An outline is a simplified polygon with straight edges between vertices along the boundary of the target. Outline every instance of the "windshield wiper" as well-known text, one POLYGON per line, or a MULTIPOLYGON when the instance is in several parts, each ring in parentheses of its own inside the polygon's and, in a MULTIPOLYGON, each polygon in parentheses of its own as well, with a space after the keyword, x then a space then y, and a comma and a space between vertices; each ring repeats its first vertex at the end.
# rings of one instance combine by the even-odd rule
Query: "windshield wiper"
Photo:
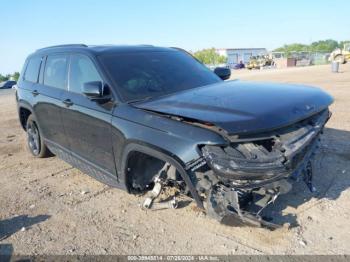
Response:
POLYGON ((147 97, 136 99, 130 100, 125 103, 129 104, 133 104, 134 103, 146 101, 152 98, 153 97, 149 96, 147 97))

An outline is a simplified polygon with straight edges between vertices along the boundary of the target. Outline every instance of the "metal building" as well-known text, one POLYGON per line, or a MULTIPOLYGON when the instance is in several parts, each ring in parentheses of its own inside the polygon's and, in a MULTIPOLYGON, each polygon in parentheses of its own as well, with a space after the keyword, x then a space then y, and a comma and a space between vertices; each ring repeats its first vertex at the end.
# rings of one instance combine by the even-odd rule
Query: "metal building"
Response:
POLYGON ((227 57, 227 64, 229 65, 233 65, 239 63, 241 60, 244 64, 248 62, 251 56, 265 55, 269 54, 268 53, 266 48, 222 48, 220 49, 216 49, 216 52, 220 55, 227 57))

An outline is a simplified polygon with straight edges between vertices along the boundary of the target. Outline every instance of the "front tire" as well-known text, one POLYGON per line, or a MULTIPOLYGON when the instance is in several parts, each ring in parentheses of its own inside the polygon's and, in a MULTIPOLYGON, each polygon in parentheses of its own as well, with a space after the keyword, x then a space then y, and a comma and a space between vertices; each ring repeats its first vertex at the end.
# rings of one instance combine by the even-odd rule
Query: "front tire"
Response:
POLYGON ((49 150, 44 143, 44 142, 40 134, 40 132, 36 121, 33 115, 29 115, 26 125, 27 137, 27 142, 29 150, 33 156, 37 157, 38 158, 42 158, 50 156, 50 152, 49 150))

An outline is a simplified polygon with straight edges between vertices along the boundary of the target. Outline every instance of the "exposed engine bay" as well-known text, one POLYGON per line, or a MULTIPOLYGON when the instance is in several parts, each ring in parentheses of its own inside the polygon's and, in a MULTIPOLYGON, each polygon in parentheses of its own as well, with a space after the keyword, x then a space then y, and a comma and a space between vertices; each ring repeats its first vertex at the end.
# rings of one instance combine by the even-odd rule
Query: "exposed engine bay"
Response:
MULTIPOLYGON (((230 141, 227 145, 200 145, 202 156, 187 164, 186 171, 191 175, 191 179, 203 202, 207 215, 225 224, 232 225, 239 225, 260 226, 272 229, 279 227, 268 219, 264 219, 261 214, 266 207, 274 203, 278 196, 289 192, 292 187, 293 180, 303 180, 311 192, 315 191, 313 184, 313 160, 317 150, 323 128, 330 116, 330 112, 327 109, 319 113, 289 126, 253 135, 225 135, 225 139, 230 141)), ((160 163, 161 168, 159 172, 151 177, 152 183, 147 183, 145 179, 143 190, 147 187, 151 190, 156 187, 155 193, 146 199, 144 203, 144 208, 151 208, 153 203, 163 186, 176 186, 183 193, 188 194, 188 189, 175 169, 168 163, 160 163)), ((174 197, 169 203, 163 203, 164 207, 177 208, 177 203, 174 197)), ((139 181, 139 190, 142 182, 139 181)))

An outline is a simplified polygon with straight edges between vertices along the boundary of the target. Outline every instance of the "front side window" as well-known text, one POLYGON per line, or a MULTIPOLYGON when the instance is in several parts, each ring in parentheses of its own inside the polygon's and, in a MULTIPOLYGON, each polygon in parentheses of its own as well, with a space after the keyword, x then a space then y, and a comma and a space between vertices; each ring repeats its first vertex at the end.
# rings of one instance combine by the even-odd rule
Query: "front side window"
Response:
POLYGON ((69 91, 80 93, 82 92, 82 88, 84 84, 85 83, 95 81, 102 81, 102 80, 95 66, 91 60, 87 57, 83 55, 72 55, 71 58, 70 66, 69 81, 69 91))
POLYGON ((150 97, 156 97, 197 87, 216 83, 222 80, 207 68, 192 57, 184 52, 176 51, 158 51, 152 52, 139 52, 131 53, 109 54, 103 55, 99 57, 110 75, 116 84, 119 93, 125 102, 142 99, 150 97))
POLYGON ((34 57, 29 59, 28 63, 24 76, 24 80, 36 83, 38 79, 38 76, 41 63, 42 59, 41 57, 34 57))
POLYGON ((58 88, 63 89, 65 89, 66 85, 67 65, 67 60, 68 60, 66 55, 49 55, 47 58, 44 75, 44 84, 49 86, 58 88))

